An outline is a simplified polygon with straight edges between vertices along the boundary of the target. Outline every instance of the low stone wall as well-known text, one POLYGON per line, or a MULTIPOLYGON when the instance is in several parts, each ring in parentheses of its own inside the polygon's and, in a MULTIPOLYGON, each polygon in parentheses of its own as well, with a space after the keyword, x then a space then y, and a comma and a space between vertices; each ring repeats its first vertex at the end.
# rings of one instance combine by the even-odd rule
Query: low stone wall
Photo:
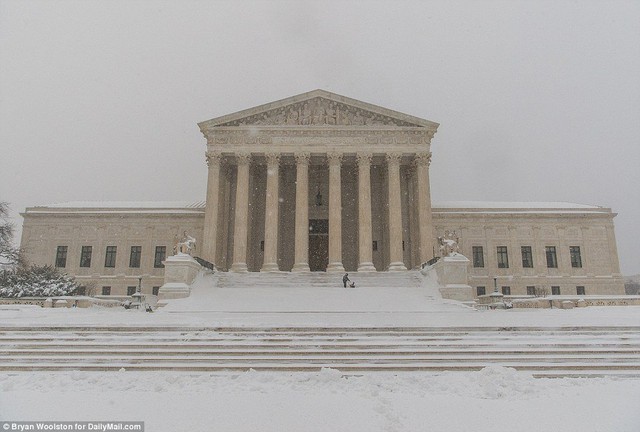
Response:
POLYGON ((0 305, 33 305, 45 308, 56 308, 65 307, 69 308, 73 307, 86 308, 94 306, 107 307, 117 307, 121 306, 121 301, 110 299, 104 299, 82 296, 75 297, 71 296, 62 296, 60 297, 32 297, 10 298, 0 298, 0 305))
POLYGON ((44 301, 47 299, 43 297, 42 298, 36 297, 22 297, 20 298, 0 298, 0 305, 34 305, 42 307, 44 306, 44 301))
POLYGON ((640 296, 576 296, 568 297, 564 296, 544 297, 516 298, 505 296, 505 301, 511 302, 514 308, 547 308, 570 309, 574 307, 603 306, 621 306, 640 305, 640 296))

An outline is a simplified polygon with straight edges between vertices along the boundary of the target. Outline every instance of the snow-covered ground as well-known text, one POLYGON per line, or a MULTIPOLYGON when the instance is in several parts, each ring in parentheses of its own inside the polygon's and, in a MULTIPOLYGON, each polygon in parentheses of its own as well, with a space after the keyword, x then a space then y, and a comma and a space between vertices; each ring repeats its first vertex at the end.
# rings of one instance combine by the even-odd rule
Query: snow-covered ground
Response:
POLYGON ((465 431, 516 431, 637 432, 640 428, 640 380, 604 378, 536 379, 525 373, 502 367, 490 367, 478 372, 450 373, 380 373, 346 376, 335 370, 326 369, 317 373, 280 373, 248 372, 236 374, 132 373, 69 372, 63 373, 13 373, 0 375, 0 420, 116 420, 145 421, 146 431, 253 431, 270 432, 293 431, 465 431))
MULTIPOLYGON (((317 372, 138 372, 123 370, 119 372, 0 372, 0 420, 120 420, 145 421, 147 431, 458 431, 519 431, 640 432, 640 379, 611 376, 602 378, 533 378, 530 373, 495 365, 476 372, 359 372, 347 374, 331 368, 317 372)), ((393 298, 381 291, 377 300, 364 291, 335 289, 307 296, 285 289, 276 296, 262 288, 245 288, 235 296, 220 288, 179 302, 153 313, 119 309, 44 309, 36 307, 0 306, 1 327, 102 326, 187 327, 200 326, 211 328, 218 326, 259 327, 285 326, 316 327, 523 327, 550 328, 584 326, 640 326, 640 307, 595 307, 567 310, 513 310, 477 311, 452 303, 434 302, 413 292, 393 298), (322 303, 316 310, 306 310, 309 301, 322 303), (335 295, 337 302, 320 301, 335 295)))

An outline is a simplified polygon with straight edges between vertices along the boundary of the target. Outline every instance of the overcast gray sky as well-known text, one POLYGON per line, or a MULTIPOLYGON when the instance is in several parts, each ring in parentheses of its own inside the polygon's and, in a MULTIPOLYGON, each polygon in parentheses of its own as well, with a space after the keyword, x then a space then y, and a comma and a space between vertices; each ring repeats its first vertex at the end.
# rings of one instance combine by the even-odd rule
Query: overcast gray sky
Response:
POLYGON ((640 273, 638 251, 640 208, 640 1, 241 1, 0 1, 0 200, 11 202, 17 225, 23 221, 16 213, 28 206, 75 200, 204 200, 206 184, 205 141, 195 123, 319 88, 441 123, 432 143, 433 159, 431 174, 433 200, 568 201, 610 207, 620 215, 615 219, 622 273, 640 273))

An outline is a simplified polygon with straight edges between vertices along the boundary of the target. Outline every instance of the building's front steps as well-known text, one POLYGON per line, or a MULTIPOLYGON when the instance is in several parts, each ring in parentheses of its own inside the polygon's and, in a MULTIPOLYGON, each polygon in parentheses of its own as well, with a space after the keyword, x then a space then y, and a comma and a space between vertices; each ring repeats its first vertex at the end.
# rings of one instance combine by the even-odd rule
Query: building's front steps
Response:
POLYGON ((51 371, 72 370, 95 371, 159 371, 215 372, 256 370, 261 371, 317 371, 323 368, 334 368, 346 374, 380 371, 475 371, 493 364, 529 372, 536 377, 621 375, 640 377, 640 327, 571 327, 557 328, 519 327, 510 328, 480 327, 365 327, 329 328, 325 327, 243 328, 164 327, 160 328, 104 326, 64 326, 50 328, 10 327, 0 328, 0 344, 2 348, 0 371, 51 371))

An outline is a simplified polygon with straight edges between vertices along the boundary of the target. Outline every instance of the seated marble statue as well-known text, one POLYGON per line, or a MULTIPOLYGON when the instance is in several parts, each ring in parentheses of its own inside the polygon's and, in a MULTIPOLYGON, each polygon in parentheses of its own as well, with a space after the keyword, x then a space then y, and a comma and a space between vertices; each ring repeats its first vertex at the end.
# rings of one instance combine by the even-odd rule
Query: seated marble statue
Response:
POLYGON ((182 240, 178 241, 174 247, 174 254, 186 254, 191 255, 195 249, 196 245, 196 239, 188 235, 186 231, 184 231, 182 240))

